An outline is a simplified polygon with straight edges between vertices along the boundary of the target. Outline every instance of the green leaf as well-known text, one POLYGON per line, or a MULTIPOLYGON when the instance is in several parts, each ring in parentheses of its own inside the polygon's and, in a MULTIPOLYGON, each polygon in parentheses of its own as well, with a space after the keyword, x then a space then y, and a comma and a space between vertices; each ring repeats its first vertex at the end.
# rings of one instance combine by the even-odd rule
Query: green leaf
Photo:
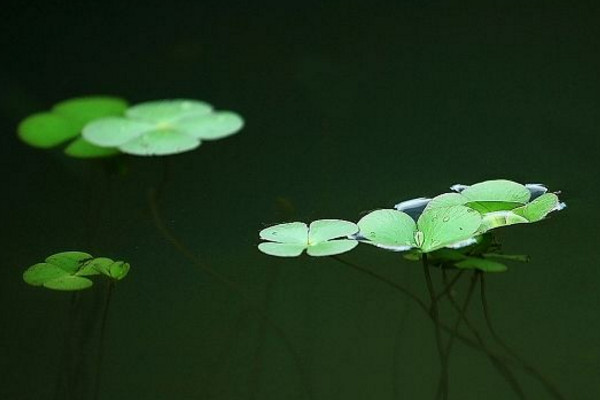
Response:
POLYGON ((355 234, 359 229, 357 225, 351 222, 342 220, 332 219, 323 219, 321 220, 313 221, 309 226, 308 241, 309 245, 313 245, 332 239, 355 234))
POLYGON ((523 217, 520 216, 511 211, 497 211, 488 213, 483 215, 483 221, 480 229, 480 233, 483 233, 495 228, 517 224, 528 223, 529 221, 523 217))
POLYGON ((553 193, 545 193, 526 205, 512 210, 513 213, 524 218, 529 222, 536 222, 543 219, 551 212, 555 210, 560 209, 561 205, 557 195, 553 193))
POLYGON ((436 196, 429 202, 426 207, 425 210, 442 207, 447 207, 459 205, 463 205, 468 201, 465 197, 458 193, 447 193, 436 196))
POLYGON ((510 202, 494 201, 482 201, 478 202, 468 202, 464 204, 469 207, 474 209, 482 214, 501 211, 505 211, 510 210, 523 205, 523 203, 510 202))
POLYGON ((121 261, 117 261, 110 265, 109 270, 110 277, 116 280, 122 280, 128 273, 130 269, 130 264, 121 261))
POLYGON ((69 275, 65 275, 65 276, 45 282, 43 285, 44 287, 55 290, 70 291, 80 290, 88 288, 92 286, 92 281, 86 278, 78 276, 69 275))
POLYGON ((298 244, 304 246, 308 246, 308 227, 305 223, 299 222, 294 222, 290 223, 285 223, 266 228, 260 231, 259 235, 261 239, 272 241, 274 242, 298 244))
POLYGON ((283 257, 294 257, 298 256, 307 248, 307 244, 291 243, 262 242, 258 246, 259 250, 264 253, 269 255, 283 257))
POLYGON ((465 197, 468 201, 467 205, 481 212, 487 212, 503 210, 508 210, 525 204, 530 199, 531 193, 525 186, 512 181, 500 179, 501 180, 491 180, 478 183, 468 187, 461 191, 461 195, 465 197))
POLYGON ((98 257, 91 260, 86 263, 86 268, 95 270, 99 273, 105 275, 109 277, 111 276, 110 271, 110 267, 115 261, 111 259, 106 257, 98 257))
POLYGON ((71 142, 65 149, 64 152, 68 155, 72 157, 79 158, 93 158, 108 157, 117 155, 122 153, 118 149, 114 148, 97 146, 87 141, 82 137, 79 137, 71 142))
POLYGON ((420 232, 422 232, 423 240, 419 246, 424 253, 427 253, 463 240, 470 238, 477 232, 482 220, 481 215, 476 211, 468 207, 457 205, 457 206, 433 208, 425 211, 419 218, 417 225, 420 232))
POLYGON ((147 132, 132 140, 119 146, 120 150, 125 153, 142 156, 163 155, 167 155, 176 154, 192 150, 198 147, 201 143, 196 139, 175 129, 164 129, 160 130, 155 130, 147 132))
POLYGON ((339 237, 351 235, 358 231, 357 225, 349 221, 330 219, 312 221, 309 228, 306 224, 299 222, 295 222, 276 225, 262 230, 259 235, 262 239, 272 241, 258 244, 259 250, 270 255, 284 257, 292 257, 299 256, 307 248, 307 255, 316 256, 325 256, 343 253, 352 249, 359 243, 353 239, 345 239, 331 240, 339 237))
POLYGON ((78 135, 80 131, 77 123, 63 116, 46 112, 34 114, 28 117, 21 122, 18 127, 18 134, 19 138, 29 145, 41 148, 52 148, 78 135))
POLYGON ((120 98, 104 96, 92 96, 88 97, 73 98, 56 104, 52 109, 54 113, 61 115, 77 123, 79 131, 89 122, 102 117, 115 116, 123 115, 127 107, 127 102, 120 98))
POLYGON ((39 286, 51 280, 67 276, 70 274, 63 269, 55 265, 46 263, 38 263, 31 266, 23 273, 23 277, 24 281, 30 285, 35 286, 39 286))
POLYGON ((57 266, 65 271, 70 274, 74 274, 82 267, 84 262, 92 258, 90 254, 82 252, 76 251, 68 251, 55 254, 48 257, 45 260, 46 263, 52 264, 57 266))
POLYGON ((409 215, 401 211, 390 209, 380 209, 372 212, 366 215, 359 220, 357 224, 360 230, 359 235, 369 241, 366 243, 393 250, 402 251, 417 246, 415 242, 416 223, 409 215))
POLYGON ((458 262, 454 264, 457 268, 464 269, 476 269, 485 272, 505 272, 508 268, 504 264, 494 261, 481 258, 473 257, 469 257, 464 260, 458 262))
POLYGON ((526 255, 514 255, 510 254, 492 253, 486 253, 483 255, 487 258, 494 258, 503 259, 511 261, 524 262, 529 262, 530 260, 530 256, 526 255))
POLYGON ((222 111, 204 115, 187 117, 178 121, 176 127, 189 135, 201 140, 211 140, 223 138, 231 135, 237 132, 243 127, 244 123, 243 119, 237 113, 222 111))
POLYGON ((336 240, 331 240, 322 242, 315 245, 312 245, 307 248, 307 254, 311 256, 328 256, 340 254, 351 250, 358 245, 358 241, 350 239, 340 239, 336 240))
POLYGON ((117 147, 123 145, 147 132, 149 132, 155 129, 155 125, 144 122, 130 120, 125 118, 117 117, 108 117, 93 121, 83 127, 82 135, 84 139, 91 143, 101 147, 117 147))
POLYGON ((209 114, 212 110, 212 106, 207 103, 195 100, 181 99, 173 100, 162 100, 142 103, 129 108, 126 112, 126 116, 132 119, 159 124, 164 123, 172 123, 181 119, 193 116, 209 114))

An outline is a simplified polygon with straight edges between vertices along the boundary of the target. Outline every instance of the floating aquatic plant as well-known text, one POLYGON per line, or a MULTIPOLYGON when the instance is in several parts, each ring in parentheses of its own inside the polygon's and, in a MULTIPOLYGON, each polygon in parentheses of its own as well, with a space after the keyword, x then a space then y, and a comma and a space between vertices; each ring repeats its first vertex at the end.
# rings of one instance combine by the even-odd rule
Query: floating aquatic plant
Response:
POLYGON ((292 257, 300 255, 306 248, 308 255, 333 255, 336 260, 398 289, 419 305, 434 322, 436 344, 440 362, 440 374, 435 399, 447 399, 449 391, 448 361, 455 338, 477 347, 487 355, 492 364, 519 398, 525 398, 524 392, 506 362, 486 346, 467 314, 468 307, 476 286, 479 282, 481 302, 487 328, 495 341, 511 358, 512 366, 517 365, 540 382, 555 400, 564 400, 557 389, 534 368, 503 342, 492 326, 485 293, 484 273, 502 272, 508 269, 502 260, 527 261, 528 256, 503 254, 493 235, 493 229, 514 224, 538 222, 553 212, 567 207, 558 198, 557 193, 548 193, 546 186, 539 184, 522 185, 508 180, 489 180, 469 186, 456 184, 450 188, 455 191, 430 198, 421 197, 399 203, 392 209, 378 209, 362 217, 354 227, 351 222, 343 221, 344 225, 323 234, 320 229, 324 220, 314 222, 309 226, 299 222, 277 225, 260 231, 260 238, 270 241, 258 244, 260 251, 271 255, 292 257), (404 253, 404 258, 422 263, 429 299, 429 305, 409 290, 367 268, 356 265, 335 255, 353 249, 358 241, 381 248, 404 253), (459 305, 452 290, 464 272, 471 269, 471 280, 463 304, 459 305), (458 316, 452 327, 445 323, 438 304, 444 297, 458 316), (431 275, 430 266, 440 270, 443 288, 437 290, 431 275), (458 330, 462 322, 477 340, 468 339, 458 330), (449 334, 445 342, 443 332, 449 334), (449 279, 448 274, 453 271, 453 277, 449 279))
POLYGON ((81 137, 82 129, 86 124, 99 118, 122 115, 127 107, 126 101, 120 98, 104 96, 88 96, 69 99, 56 104, 49 111, 36 113, 24 119, 17 128, 19 138, 31 146, 44 149, 56 147, 64 143, 70 142, 64 149, 65 154, 78 158, 90 158, 112 156, 120 152, 113 148, 100 147, 92 144, 81 137))
MULTIPOLYGON (((491 229, 519 223, 530 223, 542 220, 550 213, 567 207, 559 199, 556 193, 549 193, 547 188, 540 184, 521 184, 508 180, 500 179, 481 182, 470 186, 454 184, 451 188, 455 192, 442 194, 431 198, 422 197, 400 202, 392 209, 378 209, 364 216, 357 223, 358 231, 343 234, 344 228, 334 232, 340 234, 326 239, 338 238, 337 241, 317 242, 309 237, 320 227, 323 220, 312 222, 310 230, 305 223, 298 222, 278 225, 262 230, 259 235, 262 239, 270 241, 259 244, 259 249, 266 254, 289 257, 299 256, 305 248, 309 255, 325 255, 338 254, 353 249, 357 241, 388 250, 421 254, 434 252, 432 262, 437 260, 443 264, 465 269, 476 269, 487 272, 498 272, 506 270, 505 264, 488 259, 492 257, 522 260, 520 256, 515 257, 492 252, 489 240, 483 240, 483 235, 491 229), (320 248, 325 248, 338 252, 329 254, 320 248), (349 241, 339 238, 345 235, 349 241), (462 248, 468 248, 463 251, 457 251, 462 248)), ((345 225, 350 232, 352 225, 345 225)))
POLYGON ((327 256, 339 254, 349 251, 358 245, 358 241, 344 237, 354 234, 358 231, 358 226, 354 223, 342 220, 327 219, 313 221, 309 226, 301 222, 295 222, 276 225, 262 230, 259 234, 262 239, 269 241, 259 244, 258 249, 267 254, 282 257, 290 257, 299 256, 305 249, 310 256, 327 256))
POLYGON ((124 278, 129 271, 130 267, 128 263, 121 261, 113 261, 112 259, 104 257, 95 258, 88 253, 76 251, 68 251, 55 254, 48 257, 42 263, 38 263, 31 266, 24 272, 23 277, 24 281, 33 286, 42 286, 49 289, 67 291, 74 291, 89 288, 93 283, 89 277, 96 275, 104 275, 114 280, 120 280, 124 278))
POLYGON ((244 125, 243 119, 238 114, 228 111, 214 111, 212 106, 204 102, 184 99, 154 101, 138 104, 127 109, 123 117, 109 117, 96 120, 84 127, 83 132, 83 137, 90 142, 100 147, 117 148, 124 153, 143 156, 176 154, 192 150, 198 147, 203 140, 214 140, 229 136, 239 131, 244 125))

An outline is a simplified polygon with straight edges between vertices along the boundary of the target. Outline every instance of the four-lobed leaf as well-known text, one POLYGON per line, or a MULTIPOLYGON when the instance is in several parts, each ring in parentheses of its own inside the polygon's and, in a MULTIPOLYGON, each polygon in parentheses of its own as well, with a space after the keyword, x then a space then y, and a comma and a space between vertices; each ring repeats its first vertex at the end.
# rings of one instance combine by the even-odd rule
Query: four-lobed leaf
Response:
POLYGON ((72 291, 85 289, 92 286, 93 282, 88 277, 101 274, 115 280, 121 280, 126 276, 130 268, 129 264, 121 261, 114 261, 108 258, 103 257, 95 258, 88 253, 76 251, 68 251, 55 254, 48 257, 42 263, 38 263, 31 266, 23 273, 23 278, 25 282, 33 286, 42 286, 52 290, 72 291))
POLYGON ((270 255, 284 257, 293 257, 298 256, 305 250, 310 256, 327 256, 340 254, 348 251, 357 246, 358 241, 346 237, 355 234, 358 230, 358 226, 351 222, 334 219, 315 220, 309 226, 301 222, 296 222, 281 224, 263 229, 259 234, 260 238, 267 241, 258 245, 259 250, 270 255))
POLYGON ((245 125, 242 117, 235 113, 227 111, 214 111, 212 105, 200 101, 184 99, 154 101, 139 104, 128 108, 123 117, 113 117, 100 119, 86 125, 83 130, 83 137, 88 141, 100 147, 117 148, 124 153, 143 156, 176 154, 192 150, 198 147, 203 140, 214 140, 229 136, 239 131, 245 125))

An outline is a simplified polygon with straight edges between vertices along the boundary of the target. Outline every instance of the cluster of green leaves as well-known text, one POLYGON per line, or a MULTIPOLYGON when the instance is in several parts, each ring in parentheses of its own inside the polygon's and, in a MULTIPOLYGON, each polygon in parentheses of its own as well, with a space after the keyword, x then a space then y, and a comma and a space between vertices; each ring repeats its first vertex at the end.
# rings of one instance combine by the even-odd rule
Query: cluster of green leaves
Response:
POLYGON ((474 268, 490 272, 506 270, 506 266, 489 258, 501 257, 524 261, 524 256, 507 256, 499 254, 489 238, 488 231, 504 226, 541 221, 550 213, 564 208, 565 204, 560 201, 556 193, 549 193, 544 185, 536 184, 523 185, 512 181, 500 179, 481 182, 471 186, 459 185, 452 186, 453 192, 430 198, 419 198, 401 202, 392 209, 378 209, 364 216, 356 223, 340 220, 322 220, 313 222, 310 226, 297 222, 276 225, 260 231, 260 237, 268 242, 259 243, 259 249, 266 254, 285 257, 299 256, 305 248, 309 255, 322 256, 338 254, 351 250, 360 242, 393 251, 410 252, 407 258, 420 258, 421 254, 432 253, 429 258, 433 264, 451 264, 459 268, 474 268))
POLYGON ((41 263, 37 263, 29 267, 23 274, 23 278, 26 283, 35 286, 42 286, 52 290, 72 291, 85 289, 92 286, 93 282, 89 277, 101 275, 117 281, 122 279, 128 274, 130 267, 128 263, 121 261, 115 261, 109 258, 103 257, 94 257, 87 253, 76 251, 68 251, 55 254, 48 257, 41 263))
POLYGON ((106 157, 115 155, 119 153, 117 149, 95 146, 81 137, 81 133, 85 125, 99 118, 122 115, 127 108, 127 102, 121 98, 101 96, 92 96, 69 99, 56 104, 48 111, 33 114, 24 119, 18 126, 18 136, 26 143, 34 147, 47 149, 56 147, 68 142, 63 152, 71 157, 84 158, 106 157))
POLYGON ((33 114, 22 121, 18 128, 18 136, 26 143, 32 146, 42 148, 52 148, 70 141, 64 150, 67 155, 80 158, 106 157, 124 153, 143 156, 175 154, 192 150, 198 147, 202 140, 215 140, 234 134, 244 126, 243 119, 236 113, 225 111, 214 111, 212 105, 200 101, 184 99, 151 101, 129 107, 125 100, 113 97, 96 97, 74 98, 58 103, 50 111, 33 114))

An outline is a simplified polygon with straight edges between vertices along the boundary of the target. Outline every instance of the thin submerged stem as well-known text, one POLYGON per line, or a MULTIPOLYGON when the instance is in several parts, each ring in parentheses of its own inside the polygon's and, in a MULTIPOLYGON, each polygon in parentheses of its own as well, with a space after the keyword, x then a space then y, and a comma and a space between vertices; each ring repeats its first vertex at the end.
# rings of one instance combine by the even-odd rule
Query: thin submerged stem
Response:
MULTIPOLYGON (((450 356, 451 349, 455 338, 461 323, 465 318, 467 309, 474 291, 477 280, 477 275, 473 273, 467 294, 466 298, 462 307, 460 310, 459 315, 455 323, 446 346, 444 354, 446 367, 448 368, 450 356)), ((450 284, 446 284, 446 275, 444 272, 444 282, 447 288, 451 285, 453 285, 457 280, 456 276, 450 284)), ((443 388, 441 383, 438 387, 438 397, 442 396, 440 392, 443 388)), ((448 290, 448 296, 452 296, 448 290)), ((458 277, 463 274, 457 274, 458 277)))
POLYGON ((438 354, 440 361, 440 379, 437 393, 435 398, 446 400, 448 399, 448 377, 447 358, 444 352, 444 347, 442 339, 440 324, 439 311, 434 287, 430 272, 426 253, 422 253, 422 264, 426 282, 427 289, 429 294, 431 303, 429 308, 429 312, 434 322, 434 332, 438 354))
POLYGON ((97 361, 96 370, 96 380, 94 394, 94 399, 97 400, 99 396, 99 393, 101 378, 102 365, 104 354, 105 335, 107 322, 108 312, 111 300, 114 287, 114 282, 110 278, 107 284, 107 289, 106 298, 101 321, 100 330, 100 335, 99 340, 97 361))
MULTIPOLYGON (((445 286, 443 290, 439 293, 436 295, 435 300, 436 304, 438 301, 449 293, 457 282, 460 277, 461 277, 465 270, 461 268, 457 273, 452 279, 449 283, 444 280, 444 284, 445 286)), ((442 268, 442 273, 444 277, 445 280, 446 277, 446 270, 442 268)))
POLYGON ((466 319, 466 313, 476 285, 478 280, 476 271, 472 276, 467 295, 462 307, 459 312, 459 315, 456 321, 449 339, 446 349, 446 357, 449 358, 449 354, 451 350, 455 338, 461 323, 466 319))
POLYGON ((559 392, 557 387, 553 384, 534 367, 532 365, 522 358, 510 347, 502 340, 495 330, 491 321, 486 295, 484 273, 479 272, 481 295, 481 302, 485 321, 488 329, 492 337, 500 347, 501 347, 518 362, 523 369, 539 381, 550 395, 557 400, 565 400, 564 396, 559 392))
MULTIPOLYGON (((526 400, 518 382, 509 368, 507 364, 511 364, 516 367, 523 368, 520 364, 515 364, 514 360, 505 357, 492 351, 487 347, 480 334, 466 316, 463 321, 475 338, 474 340, 458 332, 454 333, 457 339, 467 346, 484 353, 489 359, 493 366, 497 369, 499 374, 505 379, 513 391, 522 400, 526 400)), ((381 282, 384 283, 408 297, 417 304, 422 311, 433 321, 429 308, 423 300, 399 284, 371 270, 346 260, 338 256, 331 256, 337 261, 357 271, 381 282)), ((451 328, 440 322, 440 326, 445 332, 452 333, 451 328)), ((453 297, 449 296, 450 300, 458 311, 459 307, 453 301, 453 297)))
MULTIPOLYGON (((523 400, 527 399, 519 383, 514 375, 506 365, 509 360, 503 361, 500 357, 490 352, 487 354, 490 361, 497 370, 500 375, 505 379, 513 391, 519 399, 523 400)), ((452 306, 458 313, 463 315, 462 319, 469 330, 475 337, 477 341, 481 346, 485 346, 484 342, 481 335, 462 311, 455 299, 452 293, 448 293, 448 298, 452 306)), ((472 296, 472 292, 474 288, 474 281, 476 281, 481 272, 476 270, 472 278, 470 291, 471 293, 468 297, 472 296)), ((459 331, 455 330, 453 335, 457 337, 459 331)), ((446 276, 444 273, 443 278, 446 282, 446 276)))
POLYGON ((169 243, 190 262, 243 299, 248 305, 263 321, 271 327, 276 334, 280 337, 291 356, 297 369, 300 380, 308 399, 314 399, 315 396, 310 385, 307 373, 304 369, 299 356, 292 344, 285 334, 282 328, 272 320, 265 309, 250 298, 237 283, 224 276, 200 260, 164 223, 159 211, 158 200, 158 195, 165 185, 166 167, 165 165, 165 173, 159 185, 159 190, 151 189, 148 192, 148 202, 155 227, 163 237, 169 243))

